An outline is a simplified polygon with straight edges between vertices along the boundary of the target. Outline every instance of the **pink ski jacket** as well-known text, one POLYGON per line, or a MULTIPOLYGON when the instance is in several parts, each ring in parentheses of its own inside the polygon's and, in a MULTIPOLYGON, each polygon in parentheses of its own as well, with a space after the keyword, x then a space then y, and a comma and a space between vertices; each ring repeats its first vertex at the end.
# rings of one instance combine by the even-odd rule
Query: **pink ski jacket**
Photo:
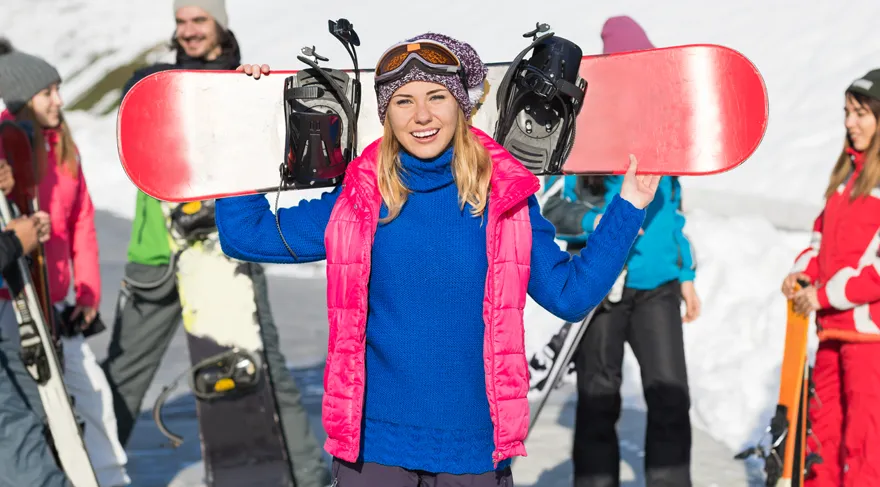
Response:
MULTIPOLYGON (((98 308, 101 297, 101 282, 98 247, 94 218, 94 209, 87 187, 81 166, 74 177, 63 167, 58 165, 54 148, 60 135, 56 129, 45 129, 43 133, 48 147, 46 173, 38 187, 40 208, 50 214, 52 233, 50 240, 44 243, 51 299, 53 303, 63 301, 70 290, 72 265, 76 304, 98 308)), ((14 116, 5 110, 0 116, 0 120, 14 120, 14 116)), ((11 299, 7 289, 0 289, 0 299, 7 300, 11 299)), ((5 152, 0 144, 0 159, 5 158, 5 152)))

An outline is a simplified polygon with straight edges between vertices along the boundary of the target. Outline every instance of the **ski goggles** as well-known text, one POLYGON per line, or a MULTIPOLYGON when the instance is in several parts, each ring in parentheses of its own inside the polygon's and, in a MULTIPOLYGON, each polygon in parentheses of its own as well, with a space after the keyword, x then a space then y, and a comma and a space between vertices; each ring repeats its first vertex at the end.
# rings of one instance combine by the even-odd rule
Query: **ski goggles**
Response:
POLYGON ((463 85, 467 90, 467 76, 464 68, 456 54, 444 45, 432 40, 421 40, 397 44, 386 50, 379 59, 375 69, 375 81, 377 85, 396 80, 403 77, 408 71, 414 67, 414 63, 418 63, 422 69, 428 72, 441 75, 458 74, 462 81, 463 85))

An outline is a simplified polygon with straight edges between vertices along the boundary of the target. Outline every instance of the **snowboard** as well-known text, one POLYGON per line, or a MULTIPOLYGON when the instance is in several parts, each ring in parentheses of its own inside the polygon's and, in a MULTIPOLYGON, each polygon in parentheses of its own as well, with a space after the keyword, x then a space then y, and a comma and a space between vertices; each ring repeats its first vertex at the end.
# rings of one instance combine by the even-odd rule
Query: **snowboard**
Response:
MULTIPOLYGON (((56 317, 53 306, 48 301, 48 291, 42 245, 32 254, 19 258, 14 266, 3 271, 4 283, 13 299, 13 309, 19 325, 21 344, 21 360, 36 383, 49 428, 49 443, 58 464, 74 487, 99 487, 83 438, 83 424, 76 414, 73 400, 64 383, 63 358, 52 321, 56 317)), ((15 186, 7 197, 0 197, 0 222, 3 228, 15 217, 31 214, 37 210, 37 186, 34 155, 27 131, 19 124, 4 120, 0 125, 0 139, 5 158, 14 172, 15 186)))
MULTIPOLYGON (((817 453, 812 451, 807 441, 811 429, 808 416, 809 402, 815 393, 812 383, 812 367, 808 364, 807 355, 809 328, 809 317, 795 312, 793 303, 789 300, 788 305, 785 344, 781 370, 779 395, 775 412, 766 431, 771 439, 768 450, 762 445, 749 448, 736 455, 736 459, 745 459, 751 456, 758 456, 765 461, 766 487, 801 487, 813 464, 821 462, 821 458, 817 453)), ((796 290, 809 285, 803 282, 796 285, 796 290)))
MULTIPOLYGON (((228 487, 244 485, 263 485, 271 487, 295 487, 293 475, 265 353, 261 330, 261 317, 268 313, 267 297, 258 296, 253 281, 258 264, 234 260, 222 252, 216 231, 197 239, 185 239, 172 229, 171 221, 172 205, 163 204, 170 231, 169 239, 175 260, 177 286, 192 367, 185 372, 189 386, 195 396, 206 482, 209 487, 228 487)), ((162 432, 177 446, 184 440, 166 429, 161 419, 161 406, 176 382, 165 389, 154 406, 153 417, 162 432)), ((197 212, 203 204, 214 214, 209 202, 193 202, 185 205, 184 211, 197 212)))
MULTIPOLYGON (((764 81, 756 67, 743 55, 724 46, 701 44, 601 55, 582 56, 578 74, 587 84, 583 104, 576 119, 576 133, 571 152, 557 174, 625 174, 631 152, 638 158, 640 173, 668 175, 705 175, 728 171, 748 160, 762 140, 768 121, 768 100, 764 81)), ((278 169, 285 160, 286 129, 283 96, 286 78, 298 71, 275 71, 256 80, 240 72, 174 70, 150 74, 131 88, 121 102, 117 118, 117 142, 119 158, 128 177, 140 190, 161 201, 181 202, 302 188, 284 185, 278 169), (163 157, 155 157, 159 147, 163 157)), ((492 135, 497 122, 496 92, 511 63, 489 63, 484 95, 471 119, 472 126, 492 135)), ((383 128, 378 119, 375 94, 362 97, 357 125, 357 147, 365 147, 382 136, 383 128)), ((360 83, 372 91, 373 70, 360 69, 360 83)))

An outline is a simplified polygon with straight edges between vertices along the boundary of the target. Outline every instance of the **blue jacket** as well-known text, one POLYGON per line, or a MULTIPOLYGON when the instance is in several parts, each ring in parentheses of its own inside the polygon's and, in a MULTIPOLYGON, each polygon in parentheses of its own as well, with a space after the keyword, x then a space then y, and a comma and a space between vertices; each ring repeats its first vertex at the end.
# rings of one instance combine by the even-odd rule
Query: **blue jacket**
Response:
MULTIPOLYGON (((681 188, 677 178, 665 176, 661 178, 654 201, 647 207, 643 229, 645 233, 637 238, 626 263, 627 272, 625 287, 637 289, 652 289, 670 280, 691 281, 695 278, 696 264, 692 247, 683 230, 686 221, 681 209, 681 188)), ((578 247, 583 246, 593 231, 596 216, 602 214, 613 196, 619 194, 624 176, 605 176, 591 188, 585 176, 565 176, 562 190, 550 196, 543 206, 542 213, 557 228, 557 238, 569 242, 569 246, 578 247)), ((560 177, 554 176, 547 179, 545 191, 549 189, 560 177)))

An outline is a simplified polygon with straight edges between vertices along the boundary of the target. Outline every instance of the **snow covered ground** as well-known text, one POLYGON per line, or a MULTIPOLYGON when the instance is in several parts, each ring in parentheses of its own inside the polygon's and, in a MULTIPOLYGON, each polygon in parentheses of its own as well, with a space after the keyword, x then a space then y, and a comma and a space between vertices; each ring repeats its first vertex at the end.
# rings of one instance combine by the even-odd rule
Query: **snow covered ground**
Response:
MULTIPOLYGON (((849 82, 875 66, 880 46, 870 40, 880 3, 868 0, 852 0, 845 13, 832 0, 746 0, 725 3, 697 0, 592 2, 559 0, 540 5, 524 0, 446 1, 430 8, 430 14, 418 14, 407 0, 314 2, 307 5, 274 0, 228 0, 231 27, 239 39, 246 62, 266 62, 276 68, 298 67, 295 57, 303 45, 316 45, 319 52, 348 68, 348 56, 326 30, 327 19, 349 18, 361 36, 361 64, 370 67, 386 45, 420 32, 434 29, 470 41, 487 61, 508 60, 524 46, 521 34, 539 22, 549 22, 558 34, 575 41, 588 53, 601 51, 600 29, 606 17, 623 14, 634 16, 657 46, 716 42, 748 55, 764 75, 770 99, 770 123, 762 145, 748 162, 727 174, 682 179, 689 222, 686 229, 695 244, 699 267, 696 285, 703 302, 704 316, 685 327, 695 423, 735 450, 752 440, 764 427, 775 404, 784 325, 784 302, 777 289, 797 251, 807 243, 806 227, 821 204, 822 188, 842 142, 842 93, 849 82)), ((113 70, 170 38, 173 28, 170 0, 4 0, 0 20, 0 32, 21 48, 45 57, 58 66, 66 80, 61 91, 67 101, 76 100, 113 70)), ((124 217, 132 217, 135 190, 117 163, 115 140, 115 112, 100 115, 119 95, 111 91, 89 111, 67 113, 84 159, 84 168, 96 205, 124 217)), ((529 350, 555 329, 556 320, 541 310, 529 310, 529 350)), ((637 365, 628 355, 625 390, 628 404, 641 405, 637 365)), ((282 205, 313 193, 284 194, 282 205)))

